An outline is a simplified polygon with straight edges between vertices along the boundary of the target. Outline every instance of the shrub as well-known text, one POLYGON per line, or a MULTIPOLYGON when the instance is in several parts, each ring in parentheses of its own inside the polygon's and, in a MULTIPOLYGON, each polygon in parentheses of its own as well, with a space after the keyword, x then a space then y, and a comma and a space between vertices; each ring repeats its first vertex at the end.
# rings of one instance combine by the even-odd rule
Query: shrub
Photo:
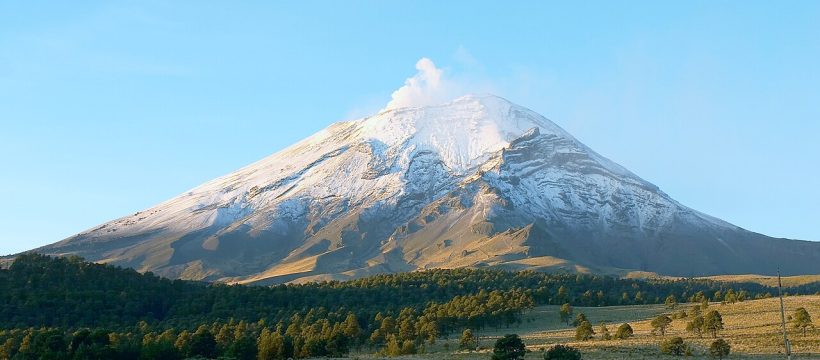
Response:
POLYGON ((609 330, 604 322, 601 322, 599 333, 602 340, 611 340, 612 336, 610 334, 609 330))
POLYGON ((589 321, 582 321, 576 329, 575 339, 585 341, 591 339, 595 333, 589 321))
POLYGON ((795 310, 794 314, 790 319, 793 323, 794 328, 803 330, 802 331, 804 337, 806 334, 806 328, 813 327, 812 320, 810 315, 804 307, 800 307, 795 310))
POLYGON ((709 349, 710 356, 721 359, 729 355, 731 347, 726 341, 722 339, 718 339, 713 342, 712 343, 709 349))
POLYGON ((496 341, 493 352, 492 360, 517 360, 523 358, 526 352, 525 345, 518 335, 514 334, 508 334, 496 341))
POLYGON ((684 355, 687 351, 688 347, 681 337, 674 337, 669 339, 662 342, 660 346, 660 351, 664 354, 679 356, 684 355))
POLYGON ((618 339, 622 339, 620 340, 626 339, 632 336, 633 334, 633 330, 631 326, 627 323, 623 323, 625 324, 620 325, 616 331, 615 338, 618 339))
POLYGON ((469 329, 465 329, 462 334, 462 336, 459 342, 459 348, 463 350, 468 349, 473 351, 476 347, 476 342, 471 330, 469 329))
POLYGON ((580 360, 582 359, 580 351, 572 346, 562 345, 559 344, 552 347, 544 353, 544 360, 580 360))

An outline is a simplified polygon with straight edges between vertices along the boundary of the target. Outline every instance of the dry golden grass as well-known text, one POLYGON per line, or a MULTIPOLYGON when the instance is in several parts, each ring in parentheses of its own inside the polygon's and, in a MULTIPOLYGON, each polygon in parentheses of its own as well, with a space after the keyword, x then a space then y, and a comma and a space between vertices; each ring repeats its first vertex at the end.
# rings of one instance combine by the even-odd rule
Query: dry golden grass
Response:
MULTIPOLYGON (((777 286, 778 280, 776 276, 754 275, 748 274, 750 275, 725 275, 702 277, 702 279, 706 279, 718 281, 731 282, 749 282, 756 283, 768 286, 777 286)), ((820 282, 820 275, 800 275, 798 276, 786 276, 781 279, 783 287, 791 287, 809 284, 815 282, 820 282)))
MULTIPOLYGON (((572 345, 582 350, 584 359, 672 359, 677 357, 660 355, 659 344, 664 338, 680 336, 695 349, 693 359, 709 359, 708 348, 713 339, 706 334, 702 339, 684 332, 687 319, 675 319, 664 337, 651 335, 650 319, 658 314, 671 312, 662 305, 645 305, 590 308, 576 308, 575 313, 582 312, 594 323, 594 329, 598 333, 600 321, 606 321, 609 331, 613 336, 620 323, 627 322, 634 328, 635 336, 627 340, 613 340, 607 341, 596 339, 584 342, 574 341, 574 329, 559 321, 558 306, 541 306, 526 314, 525 320, 521 325, 507 329, 487 329, 477 332, 479 343, 485 350, 474 352, 457 352, 458 336, 454 335, 449 340, 441 340, 436 344, 425 348, 428 353, 405 357, 409 359, 489 359, 489 349, 498 337, 507 333, 519 334, 532 352, 527 355, 527 360, 542 359, 541 349, 559 343, 572 345)), ((771 359, 784 358, 778 299, 772 298, 725 305, 714 303, 708 308, 718 310, 723 317, 725 328, 718 337, 725 339, 732 347, 731 359, 771 359)), ((805 337, 787 323, 794 359, 820 359, 820 295, 785 297, 786 315, 793 313, 796 308, 805 306, 817 328, 810 330, 805 337)), ((689 312, 694 304, 682 304, 673 311, 683 309, 689 312)), ((374 355, 362 355, 358 357, 372 358, 374 355)))

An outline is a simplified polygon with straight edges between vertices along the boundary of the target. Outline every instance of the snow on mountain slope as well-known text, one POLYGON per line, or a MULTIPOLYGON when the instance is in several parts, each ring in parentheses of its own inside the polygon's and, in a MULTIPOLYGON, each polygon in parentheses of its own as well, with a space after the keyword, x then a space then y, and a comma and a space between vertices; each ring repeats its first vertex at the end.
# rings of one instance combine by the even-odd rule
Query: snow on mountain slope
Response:
POLYGON ((779 263, 787 273, 820 272, 820 244, 767 238, 684 207, 652 185, 595 152, 540 115, 495 96, 468 96, 437 106, 388 110, 367 118, 337 123, 290 147, 235 172, 209 182, 147 210, 102 225, 37 251, 53 254, 77 254, 95 261, 110 262, 174 277, 217 281, 269 283, 355 277, 378 272, 408 271, 428 267, 492 266, 554 270, 614 272, 632 270, 653 271, 674 276, 746 272, 771 273, 779 263), (765 254, 775 263, 760 262, 765 254))

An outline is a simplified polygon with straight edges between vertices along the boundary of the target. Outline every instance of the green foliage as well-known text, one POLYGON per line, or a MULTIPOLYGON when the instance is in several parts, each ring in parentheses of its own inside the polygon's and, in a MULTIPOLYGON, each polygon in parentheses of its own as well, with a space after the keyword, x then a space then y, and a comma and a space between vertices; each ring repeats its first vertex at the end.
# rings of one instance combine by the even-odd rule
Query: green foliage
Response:
POLYGON ((476 347, 476 341, 474 335, 470 329, 465 329, 463 332, 461 337, 459 341, 459 349, 466 350, 468 349, 473 351, 476 347))
POLYGON ((381 354, 392 357, 403 355, 415 354, 416 350, 415 343, 409 340, 401 341, 394 335, 389 335, 387 339, 386 345, 381 354))
POLYGON ((611 334, 610 334, 609 330, 604 322, 601 322, 599 332, 602 340, 611 340, 612 338, 611 334))
POLYGON ((669 316, 665 315, 660 315, 656 317, 651 321, 652 331, 653 335, 658 332, 663 336, 665 335, 666 329, 672 322, 672 320, 669 316))
POLYGON ((19 345, 14 338, 7 338, 0 346, 0 359, 11 359, 17 352, 18 347, 19 349, 19 345))
POLYGON ((585 341, 590 340, 593 336, 595 334, 591 324, 589 321, 584 320, 579 323, 576 329, 575 338, 576 340, 585 341))
POLYGON ((393 335, 388 335, 387 342, 385 348, 383 351, 384 355, 391 356, 397 356, 401 355, 401 347, 397 338, 393 335))
MULTIPOLYGON (((26 254, 18 257, 8 269, 0 269, 0 329, 9 329, 0 332, 0 358, 66 358, 179 359, 198 356, 244 359, 280 359, 347 355, 351 348, 369 344, 390 353, 404 354, 419 351, 425 343, 463 329, 510 326, 519 323, 523 312, 537 304, 562 304, 561 320, 569 323, 573 314, 572 306, 598 306, 651 302, 658 303, 669 294, 684 300, 690 294, 705 294, 720 290, 729 295, 727 284, 701 280, 650 280, 620 279, 606 276, 517 272, 483 269, 456 269, 380 275, 346 282, 337 281, 267 287, 235 286, 166 279, 112 266, 89 263, 77 258, 53 258, 35 254, 26 254)), ((765 297, 773 289, 755 284, 731 286, 738 298, 765 297)), ((817 292, 816 287, 793 288, 793 293, 817 292)))
POLYGON ((561 320, 562 321, 569 325, 569 319, 570 319, 573 312, 572 306, 568 303, 564 303, 560 308, 559 313, 561 320))
POLYGON ((633 330, 630 324, 626 323, 624 323, 617 328, 615 336, 616 339, 627 339, 632 336, 633 336, 633 330))
POLYGON ((583 313, 578 313, 575 318, 572 324, 577 327, 578 326, 583 322, 588 320, 585 314, 583 313))
POLYGON ((711 333, 712 337, 716 339, 718 331, 724 328, 722 317, 717 310, 711 310, 704 316, 704 320, 702 328, 703 331, 711 333))
POLYGON ((721 359, 729 355, 730 353, 731 347, 725 340, 721 339, 717 339, 711 343, 709 350, 710 356, 721 359))
MULTIPOLYGON (((276 359, 281 350, 283 343, 281 340, 281 336, 279 336, 278 341, 273 337, 276 336, 272 334, 269 329, 265 328, 260 334, 257 341, 257 360, 271 360, 276 359)), ((274 334, 278 335, 280 334, 276 333, 274 334)))
POLYGON ((492 360, 515 360, 522 359, 526 353, 525 345, 518 335, 514 334, 508 334, 496 341, 493 351, 492 360))
POLYGON ((660 351, 664 354, 677 356, 681 356, 687 353, 688 347, 681 337, 673 337, 662 342, 660 346, 660 351))
POLYGON ((202 324, 193 335, 190 342, 190 356, 200 356, 208 358, 212 358, 217 354, 216 341, 212 333, 202 324))
MULTIPOLYGON (((481 290, 507 292, 516 290, 526 295, 532 304, 569 304, 573 306, 599 306, 650 302, 672 295, 680 299, 685 294, 712 292, 728 285, 705 280, 641 280, 592 275, 550 274, 527 271, 515 273, 488 269, 442 269, 408 273, 380 275, 346 282, 338 281, 267 287, 231 286, 159 278, 149 273, 140 274, 132 270, 84 262, 78 258, 52 258, 35 254, 25 254, 18 257, 9 269, 0 270, 0 328, 53 327, 103 327, 114 328, 142 321, 191 330, 200 324, 232 318, 252 322, 265 319, 273 324, 305 309, 323 307, 329 311, 353 308, 358 319, 372 319, 376 312, 386 310, 382 304, 389 303, 397 309, 411 307, 420 312, 429 302, 445 303, 457 296, 475 295, 481 290)), ((735 291, 744 290, 753 297, 771 291, 771 288, 756 284, 733 285, 735 291)), ((792 289, 794 293, 815 293, 820 289, 820 285, 792 289)), ((496 326, 511 325, 509 315, 504 315, 496 326)))
POLYGON ((558 345, 553 346, 544 353, 544 360, 581 360, 582 358, 581 352, 577 349, 571 346, 558 344, 558 345))
POLYGON ((723 303, 735 303, 738 301, 738 297, 736 293, 735 293, 733 289, 728 289, 724 295, 723 303))
POLYGON ((674 309, 677 304, 677 299, 674 294, 671 294, 667 296, 664 303, 668 309, 674 309))
POLYGON ((361 335, 362 331, 357 318, 351 311, 347 316, 343 325, 344 326, 343 333, 346 336, 352 339, 358 338, 361 335))
POLYGON ((791 320, 794 328, 802 330, 803 335, 805 337, 807 328, 813 327, 812 320, 810 315, 804 307, 800 307, 795 310, 791 320))
POLYGON ((688 317, 693 317, 702 316, 702 312, 701 307, 696 305, 692 307, 688 315, 688 317))
POLYGON ((698 314, 691 319, 686 325, 686 331, 693 334, 699 336, 697 337, 702 337, 702 330, 704 326, 704 318, 702 315, 698 314))

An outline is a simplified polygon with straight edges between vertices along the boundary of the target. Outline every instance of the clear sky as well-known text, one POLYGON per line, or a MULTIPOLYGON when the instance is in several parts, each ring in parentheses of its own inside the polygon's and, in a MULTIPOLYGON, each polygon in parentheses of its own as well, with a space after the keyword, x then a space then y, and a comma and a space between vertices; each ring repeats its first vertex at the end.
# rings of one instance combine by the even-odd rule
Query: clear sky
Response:
POLYGON ((424 56, 432 60, 446 79, 464 91, 492 92, 547 116, 592 148, 653 183, 684 204, 754 231, 780 237, 820 240, 820 1, 689 1, 515 2, 441 1, 211 2, 205 1, 0 1, 0 254, 25 250, 61 239, 101 223, 141 210, 266 156, 334 122, 382 109, 424 56))

